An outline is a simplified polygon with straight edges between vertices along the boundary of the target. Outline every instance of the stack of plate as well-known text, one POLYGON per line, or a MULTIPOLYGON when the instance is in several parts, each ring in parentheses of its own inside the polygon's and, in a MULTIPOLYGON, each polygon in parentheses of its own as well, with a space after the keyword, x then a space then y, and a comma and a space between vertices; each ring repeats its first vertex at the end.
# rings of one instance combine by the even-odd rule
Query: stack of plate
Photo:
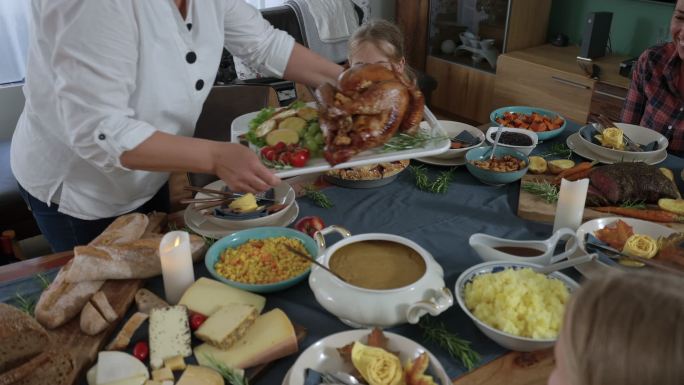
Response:
MULTIPOLYGON (((231 218, 227 218, 212 214, 214 209, 209 209, 202 213, 196 209, 194 204, 188 205, 184 213, 185 224, 192 230, 201 235, 211 238, 218 239, 231 234, 237 231, 256 227, 267 226, 284 227, 289 225, 295 221, 299 213, 299 208, 295 199, 295 192, 289 184, 283 182, 274 189, 274 200, 283 202, 285 208, 277 212, 261 217, 257 218, 246 216, 246 219, 231 218)), ((208 189, 223 191, 226 185, 220 180, 211 183, 204 188, 208 189)), ((208 198, 210 195, 199 193, 194 198, 208 198)))
MULTIPOLYGON (((476 144, 458 149, 449 149, 442 153, 434 156, 417 158, 420 161, 424 163, 439 166, 445 166, 452 167, 464 165, 466 163, 465 154, 470 149, 481 146, 484 142, 485 138, 484 133, 476 127, 466 124, 460 122, 440 120, 439 122, 449 138, 455 138, 465 135, 476 139, 476 144)), ((421 125, 427 124, 424 121, 421 125)))
MULTIPOLYGON (((588 140, 578 132, 569 136, 566 141, 567 146, 580 156, 589 159, 598 161, 602 163, 609 164, 620 162, 642 162, 653 165, 664 161, 667 157, 668 140, 661 134, 653 130, 632 124, 616 123, 615 126, 623 131, 625 135, 640 145, 645 145, 656 142, 656 150, 637 152, 616 150, 604 147, 594 143, 588 140)), ((590 129, 588 126, 580 130, 590 129)))

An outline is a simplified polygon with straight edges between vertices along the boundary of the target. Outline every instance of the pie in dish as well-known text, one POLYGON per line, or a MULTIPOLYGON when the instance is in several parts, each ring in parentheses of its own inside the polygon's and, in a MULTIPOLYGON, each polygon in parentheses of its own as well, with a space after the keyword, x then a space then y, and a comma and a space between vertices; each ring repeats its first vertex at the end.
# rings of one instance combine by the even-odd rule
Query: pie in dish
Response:
POLYGON ((409 165, 410 161, 408 160, 400 160, 391 162, 371 164, 352 168, 336 169, 327 171, 326 175, 336 178, 346 180, 362 181, 369 180, 376 180, 390 177, 395 175, 404 170, 409 165))

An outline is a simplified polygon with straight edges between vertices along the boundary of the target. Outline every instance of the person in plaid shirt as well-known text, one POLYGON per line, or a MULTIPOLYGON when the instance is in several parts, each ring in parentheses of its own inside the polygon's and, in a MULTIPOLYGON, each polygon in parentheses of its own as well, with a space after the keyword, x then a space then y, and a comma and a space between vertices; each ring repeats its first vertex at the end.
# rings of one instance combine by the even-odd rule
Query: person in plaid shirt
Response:
POLYGON ((669 141, 668 151, 677 155, 684 155, 684 75, 684 67, 682 63, 684 56, 684 0, 678 0, 671 21, 670 29, 672 42, 649 48, 639 57, 636 67, 633 73, 631 85, 621 115, 621 121, 650 128, 663 134, 669 141))

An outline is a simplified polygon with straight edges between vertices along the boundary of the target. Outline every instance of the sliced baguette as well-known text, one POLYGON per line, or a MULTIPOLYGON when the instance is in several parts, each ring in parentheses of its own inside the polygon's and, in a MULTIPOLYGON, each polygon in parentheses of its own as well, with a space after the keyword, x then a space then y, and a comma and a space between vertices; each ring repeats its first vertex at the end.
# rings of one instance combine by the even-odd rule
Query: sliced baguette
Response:
POLYGON ((146 289, 142 288, 137 291, 135 297, 135 301, 139 312, 147 314, 153 309, 158 308, 162 308, 170 305, 165 301, 150 291, 146 289))
POLYGON ((118 351, 126 349, 130 343, 131 339, 134 334, 148 318, 148 314, 137 312, 132 315, 124 325, 117 335, 106 348, 106 350, 114 350, 118 351))
POLYGON ((88 302, 83 308, 80 319, 80 328, 82 332, 88 335, 93 336, 98 334, 105 330, 110 324, 107 321, 100 313, 91 302, 88 302))
POLYGON ((90 301, 104 318, 107 322, 111 323, 115 322, 118 318, 117 314, 110 304, 106 296, 102 291, 99 291, 93 295, 90 301))
POLYGON ((90 246, 103 246, 119 244, 130 242, 140 239, 146 230, 149 223, 149 219, 145 214, 137 213, 133 213, 131 214, 123 215, 114 220, 100 235, 90 242, 90 246))

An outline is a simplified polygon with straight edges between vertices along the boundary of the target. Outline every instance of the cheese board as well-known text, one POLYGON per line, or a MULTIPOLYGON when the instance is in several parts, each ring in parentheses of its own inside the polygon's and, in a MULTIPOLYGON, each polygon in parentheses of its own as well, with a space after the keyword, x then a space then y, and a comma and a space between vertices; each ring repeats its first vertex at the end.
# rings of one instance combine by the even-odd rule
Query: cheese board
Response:
MULTIPOLYGON (((553 224, 555 216, 556 204, 547 202, 543 199, 520 188, 517 215, 522 218, 539 222, 553 224)), ((606 217, 611 217, 616 215, 600 212, 589 208, 585 208, 583 214, 583 222, 594 219, 606 217)), ((521 186, 527 182, 552 181, 553 175, 541 175, 525 174, 521 180, 521 186)), ((665 225, 678 231, 684 232, 684 223, 666 223, 665 225)))

